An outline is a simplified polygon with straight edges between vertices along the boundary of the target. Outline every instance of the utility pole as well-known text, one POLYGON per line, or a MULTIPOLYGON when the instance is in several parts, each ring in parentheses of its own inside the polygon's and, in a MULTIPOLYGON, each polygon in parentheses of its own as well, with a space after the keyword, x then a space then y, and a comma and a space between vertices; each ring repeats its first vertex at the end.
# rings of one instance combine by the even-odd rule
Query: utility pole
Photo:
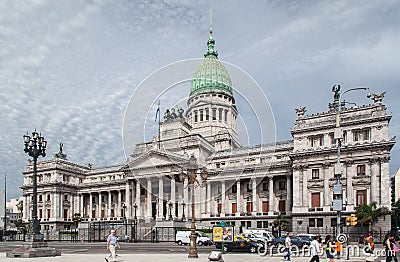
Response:
POLYGON ((7 182, 6 184, 7 179, 6 179, 7 177, 5 173, 4 184, 4 218, 3 223, 4 221, 3 232, 3 236, 7 228, 7 210, 6 206, 7 192, 7 182))

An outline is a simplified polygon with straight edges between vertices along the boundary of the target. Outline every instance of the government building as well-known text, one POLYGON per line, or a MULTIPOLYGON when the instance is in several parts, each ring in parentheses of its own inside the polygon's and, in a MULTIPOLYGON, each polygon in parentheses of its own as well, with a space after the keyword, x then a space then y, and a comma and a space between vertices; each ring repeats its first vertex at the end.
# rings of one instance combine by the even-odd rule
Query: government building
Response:
MULTIPOLYGON (((284 217, 288 222, 287 230, 294 232, 324 232, 337 226, 336 213, 333 208, 334 197, 333 189, 338 177, 334 167, 338 160, 338 145, 335 133, 338 118, 341 129, 340 171, 339 178, 342 185, 343 201, 343 217, 350 216, 360 204, 376 202, 378 206, 390 207, 389 174, 390 152, 396 141, 387 134, 391 116, 383 102, 384 93, 373 94, 371 104, 357 107, 349 107, 337 101, 329 104, 327 111, 307 115, 305 107, 296 108, 297 118, 291 130, 292 140, 252 146, 241 146, 238 139, 237 119, 240 113, 236 105, 230 75, 219 59, 211 30, 206 52, 191 81, 187 109, 173 108, 166 111, 158 132, 151 141, 137 144, 129 159, 124 163, 97 168, 70 162, 62 149, 50 160, 38 162, 38 214, 42 231, 59 231, 74 227, 73 216, 78 213, 81 219, 80 226, 94 222, 118 222, 137 219, 139 226, 155 227, 180 223, 190 227, 191 203, 195 202, 195 214, 196 226, 208 228, 222 221, 234 226, 236 230, 247 228, 261 228, 272 231, 273 222, 279 217, 284 217)), ((29 162, 23 172, 23 221, 28 222, 31 215, 32 183, 33 167, 29 162)), ((381 217, 378 223, 384 232, 390 229, 390 218, 381 217)))

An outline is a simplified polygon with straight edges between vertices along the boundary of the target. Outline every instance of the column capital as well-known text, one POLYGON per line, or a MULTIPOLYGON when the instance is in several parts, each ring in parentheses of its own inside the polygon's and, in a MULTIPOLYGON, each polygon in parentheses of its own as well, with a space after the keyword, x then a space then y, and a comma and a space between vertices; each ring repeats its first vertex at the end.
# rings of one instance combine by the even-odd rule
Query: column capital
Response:
POLYGON ((379 162, 380 160, 380 158, 378 157, 374 157, 369 159, 368 160, 370 164, 371 165, 372 165, 379 162))
POLYGON ((345 163, 346 166, 350 167, 354 164, 354 160, 350 159, 348 160, 346 160, 345 163))
POLYGON ((323 162, 323 165, 322 163, 323 168, 329 168, 331 166, 331 162, 325 161, 327 162, 323 162))

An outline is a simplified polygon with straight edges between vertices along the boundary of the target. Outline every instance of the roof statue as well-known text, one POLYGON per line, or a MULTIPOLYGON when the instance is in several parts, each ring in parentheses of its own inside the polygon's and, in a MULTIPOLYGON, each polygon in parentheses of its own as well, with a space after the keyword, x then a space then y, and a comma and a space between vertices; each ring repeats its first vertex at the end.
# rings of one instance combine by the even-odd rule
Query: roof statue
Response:
POLYGON ((374 102, 375 103, 382 103, 382 101, 386 93, 386 91, 384 92, 382 92, 375 94, 372 95, 372 99, 374 102))
POLYGON ((302 106, 299 106, 301 107, 295 109, 296 112, 298 116, 299 117, 303 116, 307 110, 306 111, 306 107, 302 106))
POLYGON ((58 158, 66 160, 67 159, 67 155, 63 153, 63 143, 60 143, 59 146, 59 152, 54 155, 55 158, 58 158))
POLYGON ((184 114, 184 109, 180 108, 182 107, 177 107, 176 111, 175 108, 167 109, 164 114, 164 120, 166 121, 176 119, 184 119, 183 112, 184 114), (176 112, 177 110, 177 114, 176 112))

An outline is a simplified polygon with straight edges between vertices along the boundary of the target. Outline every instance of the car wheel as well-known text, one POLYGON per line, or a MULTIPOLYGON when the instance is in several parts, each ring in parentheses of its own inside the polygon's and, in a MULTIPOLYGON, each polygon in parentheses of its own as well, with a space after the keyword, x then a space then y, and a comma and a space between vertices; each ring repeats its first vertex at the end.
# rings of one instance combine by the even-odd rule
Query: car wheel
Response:
POLYGON ((253 246, 250 248, 250 251, 251 253, 255 253, 257 250, 257 248, 253 246))
POLYGON ((228 252, 229 250, 230 249, 226 246, 224 246, 223 250, 225 251, 223 252, 228 252))
POLYGON ((182 245, 182 241, 179 240, 177 243, 178 245, 182 245))
POLYGON ((202 240, 201 242, 200 240, 198 243, 199 246, 202 246, 203 244, 202 240))

